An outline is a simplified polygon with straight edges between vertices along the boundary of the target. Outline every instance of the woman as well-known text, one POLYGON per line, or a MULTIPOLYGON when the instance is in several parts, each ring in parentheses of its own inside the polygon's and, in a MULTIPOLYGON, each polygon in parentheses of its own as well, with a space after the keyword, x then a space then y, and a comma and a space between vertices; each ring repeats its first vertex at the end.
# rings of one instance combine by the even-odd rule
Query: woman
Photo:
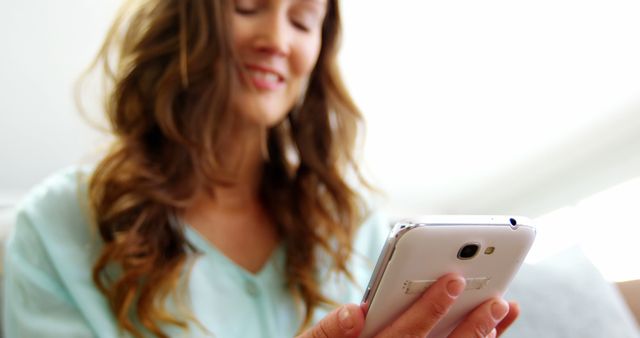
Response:
MULTIPOLYGON (((162 337, 287 337, 302 332, 302 337, 356 337, 364 324, 363 311, 353 303, 358 301, 387 230, 370 215, 358 191, 363 184, 352 151, 361 116, 344 88, 336 66, 339 31, 338 0, 192 0, 174 1, 148 0, 127 6, 112 28, 98 58, 112 82, 105 109, 116 140, 111 150, 94 169, 70 169, 49 179, 26 199, 18 215, 16 229, 8 245, 6 262, 5 319, 7 337, 157 336, 162 337)), ((431 287, 417 303, 383 332, 380 336, 426 335, 465 287, 462 277, 449 274, 431 287)), ((518 309, 497 298, 479 307, 451 334, 455 337, 497 335, 515 319, 518 309)))

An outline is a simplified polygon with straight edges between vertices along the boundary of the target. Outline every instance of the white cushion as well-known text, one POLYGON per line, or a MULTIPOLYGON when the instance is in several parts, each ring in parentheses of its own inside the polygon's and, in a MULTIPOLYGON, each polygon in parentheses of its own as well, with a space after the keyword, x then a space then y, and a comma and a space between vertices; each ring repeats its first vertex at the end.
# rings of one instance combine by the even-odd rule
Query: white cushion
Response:
POLYGON ((506 297, 518 301, 522 311, 520 317, 502 337, 531 337, 562 338, 574 337, 589 338, 613 337, 620 338, 640 338, 640 332, 633 317, 624 300, 615 286, 606 280, 578 248, 573 248, 554 257, 533 265, 524 265, 514 280, 506 297))

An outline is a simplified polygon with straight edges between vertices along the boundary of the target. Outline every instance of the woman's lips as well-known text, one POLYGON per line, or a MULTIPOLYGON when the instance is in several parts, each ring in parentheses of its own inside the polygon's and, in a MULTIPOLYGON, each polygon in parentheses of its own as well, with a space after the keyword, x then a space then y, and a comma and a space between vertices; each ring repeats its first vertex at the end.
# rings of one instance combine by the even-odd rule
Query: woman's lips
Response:
POLYGON ((262 90, 275 90, 285 85, 284 77, 274 70, 267 67, 256 65, 252 65, 248 64, 250 65, 245 65, 245 75, 253 85, 256 88, 262 90))

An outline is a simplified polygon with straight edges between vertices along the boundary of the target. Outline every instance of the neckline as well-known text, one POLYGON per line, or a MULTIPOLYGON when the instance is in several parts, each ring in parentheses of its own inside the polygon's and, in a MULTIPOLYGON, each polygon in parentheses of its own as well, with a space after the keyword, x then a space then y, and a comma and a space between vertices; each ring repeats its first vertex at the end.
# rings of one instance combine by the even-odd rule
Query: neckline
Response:
POLYGON ((208 240, 198 231, 188 224, 183 223, 188 239, 200 250, 207 254, 210 254, 222 261, 223 263, 239 273, 244 277, 255 280, 267 278, 269 274, 278 264, 284 260, 284 246, 281 241, 270 254, 268 258, 259 270, 255 273, 248 270, 234 261, 208 240))

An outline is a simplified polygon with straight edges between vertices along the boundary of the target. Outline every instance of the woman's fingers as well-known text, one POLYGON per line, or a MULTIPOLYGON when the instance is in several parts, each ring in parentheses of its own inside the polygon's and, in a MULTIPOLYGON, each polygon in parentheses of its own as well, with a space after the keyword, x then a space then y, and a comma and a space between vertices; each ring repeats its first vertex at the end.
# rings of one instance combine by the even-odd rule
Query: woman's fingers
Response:
MULTIPOLYGON (((507 315, 509 311, 509 305, 506 301, 496 298, 482 304, 467 316, 450 335, 449 338, 478 337, 486 337, 491 335, 496 327, 507 315)), ((497 329, 495 333, 497 335, 497 329)))
POLYGON ((497 336, 499 336, 503 334, 517 318, 518 317, 520 313, 520 309, 519 305, 515 302, 509 302, 509 311, 506 317, 498 324, 496 328, 497 330, 497 336))
POLYGON ((395 337, 408 336, 423 337, 429 332, 448 311, 453 304, 455 300, 463 291, 465 287, 465 280, 458 275, 453 274, 449 274, 442 277, 435 283, 406 311, 388 327, 381 332, 377 337, 395 337))
MULTIPOLYGON (((388 327, 383 330, 377 337, 397 337, 401 336, 420 337, 426 336, 446 314, 457 298, 463 291, 465 287, 465 280, 457 274, 450 274, 442 277, 435 283, 406 311, 388 327)), ((449 337, 454 338, 471 337, 498 337, 509 327, 518 316, 520 311, 517 303, 509 303, 499 298, 494 298, 482 304, 467 316, 456 328, 449 337)), ((358 337, 364 325, 364 311, 358 305, 349 304, 336 309, 315 325, 297 338, 337 338, 358 337)))
POLYGON ((364 324, 364 315, 360 307, 354 304, 347 304, 331 312, 319 322, 297 338, 353 338, 358 337, 360 332, 363 328, 364 324))

